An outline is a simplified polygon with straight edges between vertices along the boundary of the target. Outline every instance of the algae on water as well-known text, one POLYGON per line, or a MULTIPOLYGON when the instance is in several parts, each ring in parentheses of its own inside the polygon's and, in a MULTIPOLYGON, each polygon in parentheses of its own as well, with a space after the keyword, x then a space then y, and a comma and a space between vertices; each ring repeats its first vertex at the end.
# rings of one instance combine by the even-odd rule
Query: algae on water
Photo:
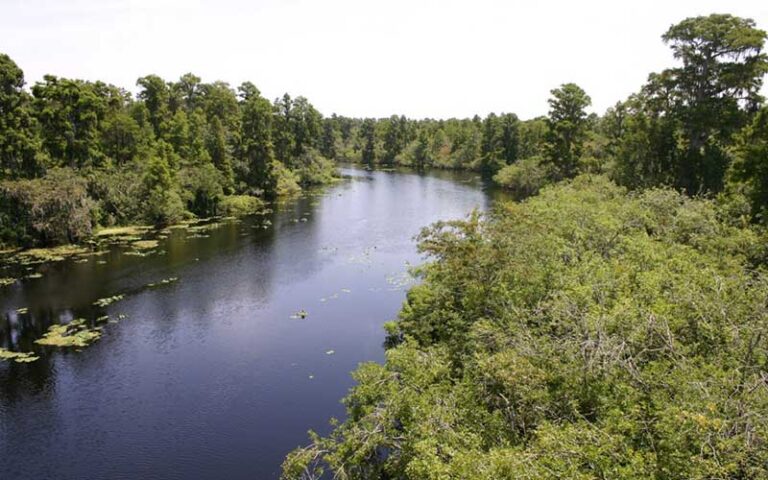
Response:
POLYGON ((164 285, 167 285, 175 282, 178 281, 178 277, 168 277, 170 278, 163 279, 158 282, 154 282, 146 284, 146 288, 151 288, 164 285))
POLYGON ((50 326, 46 334, 41 338, 34 342, 41 345, 60 347, 70 347, 81 348, 86 347, 99 339, 101 335, 99 328, 89 328, 84 319, 78 319, 66 324, 59 324, 50 326))
POLYGON ((92 303, 94 305, 104 307, 121 300, 124 298, 124 294, 119 294, 109 297, 101 298, 92 303))
POLYGON ((6 349, 0 347, 0 361, 9 361, 13 360, 17 363, 30 363, 35 361, 39 359, 39 357, 35 356, 33 352, 13 352, 6 349))

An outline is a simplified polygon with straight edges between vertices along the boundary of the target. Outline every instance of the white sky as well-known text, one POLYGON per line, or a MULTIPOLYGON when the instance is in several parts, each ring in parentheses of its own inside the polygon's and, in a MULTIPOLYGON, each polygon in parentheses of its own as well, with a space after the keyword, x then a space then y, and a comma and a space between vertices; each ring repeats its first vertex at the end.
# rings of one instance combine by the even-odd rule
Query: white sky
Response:
POLYGON ((373 116, 400 114, 418 118, 466 117, 491 112, 514 112, 523 118, 546 114, 549 90, 565 82, 576 82, 588 92, 598 113, 640 88, 649 73, 673 65, 671 53, 659 38, 668 27, 686 17, 714 13, 728 13, 753 18, 761 29, 768 29, 768 0, 649 0, 639 1, 531 0, 525 1, 469 0, 0 0, 0 51, 9 54, 24 71, 30 85, 46 74, 103 81, 134 90, 137 77, 153 73, 171 81, 191 71, 207 81, 224 80, 235 86, 245 80, 253 81, 270 100, 284 93, 306 96, 324 115, 373 116))

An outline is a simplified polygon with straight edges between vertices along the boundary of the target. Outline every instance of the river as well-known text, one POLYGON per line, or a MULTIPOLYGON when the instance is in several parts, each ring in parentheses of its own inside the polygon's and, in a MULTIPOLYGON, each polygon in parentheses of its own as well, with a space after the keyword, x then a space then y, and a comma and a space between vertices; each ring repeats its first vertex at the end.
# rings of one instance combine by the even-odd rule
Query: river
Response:
POLYGON ((344 418, 341 400, 353 383, 350 373, 360 362, 384 360, 382 323, 395 318, 411 281, 406 268, 421 261, 413 237, 421 228, 437 220, 462 218, 474 208, 488 209, 493 197, 474 174, 439 171, 429 173, 368 171, 345 166, 345 180, 319 194, 311 194, 280 204, 271 215, 227 223, 200 236, 179 229, 161 243, 161 253, 144 257, 126 255, 121 247, 113 247, 108 254, 77 263, 70 260, 41 266, 42 278, 30 278, 0 289, 0 346, 30 349, 51 323, 105 315, 126 317, 104 326, 102 339, 82 351, 49 351, 34 363, 0 362, 0 479, 248 479, 277 478, 285 453, 307 442, 307 429, 328 433, 330 417, 344 418), (93 306, 94 300, 122 293, 126 298, 102 308, 93 306), (146 290, 142 285, 177 276, 179 281, 146 290), (303 309, 307 318, 292 318, 303 309))

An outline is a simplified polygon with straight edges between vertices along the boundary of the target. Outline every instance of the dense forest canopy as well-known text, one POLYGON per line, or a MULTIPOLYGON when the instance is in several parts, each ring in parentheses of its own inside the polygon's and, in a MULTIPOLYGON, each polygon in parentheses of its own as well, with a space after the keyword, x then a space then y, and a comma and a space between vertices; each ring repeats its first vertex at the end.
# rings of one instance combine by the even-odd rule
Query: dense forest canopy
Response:
POLYGON ((86 239, 94 227, 130 223, 170 224, 189 216, 206 216, 252 212, 278 195, 298 191, 302 186, 332 182, 336 167, 321 153, 323 117, 305 98, 285 96, 272 102, 264 98, 255 86, 247 82, 234 89, 224 82, 204 83, 193 74, 185 74, 176 82, 168 82, 152 74, 138 79, 138 97, 112 85, 48 76, 25 91, 23 72, 6 54, 0 58, 0 243, 23 246, 74 242, 86 239))

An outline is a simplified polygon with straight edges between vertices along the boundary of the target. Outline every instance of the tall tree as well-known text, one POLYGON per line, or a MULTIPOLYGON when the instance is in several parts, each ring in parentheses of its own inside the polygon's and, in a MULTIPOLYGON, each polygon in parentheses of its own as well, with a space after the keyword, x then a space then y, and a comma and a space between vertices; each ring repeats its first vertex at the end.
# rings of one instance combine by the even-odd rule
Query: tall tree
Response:
POLYGON ((269 101, 262 97, 258 89, 251 82, 246 82, 239 87, 242 114, 241 151, 245 159, 248 171, 247 176, 247 185, 267 198, 272 198, 276 195, 277 179, 275 168, 275 155, 272 136, 273 108, 269 101))
POLYGON ((361 155, 361 159, 363 163, 370 167, 374 166, 375 160, 375 143, 376 139, 375 136, 376 124, 374 119, 368 118, 363 121, 363 122, 360 128, 360 136, 363 143, 361 155))
POLYGON ((169 122, 171 118, 171 112, 169 104, 171 93, 169 88, 165 81, 156 75, 148 75, 137 80, 137 85, 142 88, 138 95, 139 99, 143 101, 149 112, 149 118, 154 130, 155 135, 159 138, 163 138, 167 132, 169 122))
POLYGON ((24 82, 23 72, 10 57, 4 54, 0 54, 0 179, 7 178, 15 178, 36 176, 41 174, 43 170, 40 139, 37 134, 37 123, 30 108, 30 99, 28 94, 23 90, 24 82))
POLYGON ((558 88, 551 91, 552 96, 549 100, 550 108, 549 114, 546 153, 546 162, 549 166, 554 179, 571 178, 576 174, 579 161, 586 136, 587 124, 587 115, 585 109, 591 105, 591 99, 582 88, 573 83, 567 83, 558 88))
POLYGON ((767 32, 755 28, 755 21, 724 14, 689 18, 671 27, 661 38, 672 48, 675 57, 683 62, 683 66, 667 70, 664 79, 670 83, 670 90, 674 92, 673 114, 681 120, 685 151, 680 157, 678 176, 679 184, 690 192, 721 189, 727 162, 725 147, 733 134, 743 126, 747 119, 745 112, 754 111, 761 99, 759 95, 763 77, 768 70, 768 58, 762 51, 767 32))
POLYGON ((34 85, 32 89, 35 113, 41 127, 43 145, 56 165, 80 168, 97 165, 104 158, 100 146, 99 124, 107 109, 107 102, 93 83, 56 77, 51 75, 45 75, 44 80, 34 85))

